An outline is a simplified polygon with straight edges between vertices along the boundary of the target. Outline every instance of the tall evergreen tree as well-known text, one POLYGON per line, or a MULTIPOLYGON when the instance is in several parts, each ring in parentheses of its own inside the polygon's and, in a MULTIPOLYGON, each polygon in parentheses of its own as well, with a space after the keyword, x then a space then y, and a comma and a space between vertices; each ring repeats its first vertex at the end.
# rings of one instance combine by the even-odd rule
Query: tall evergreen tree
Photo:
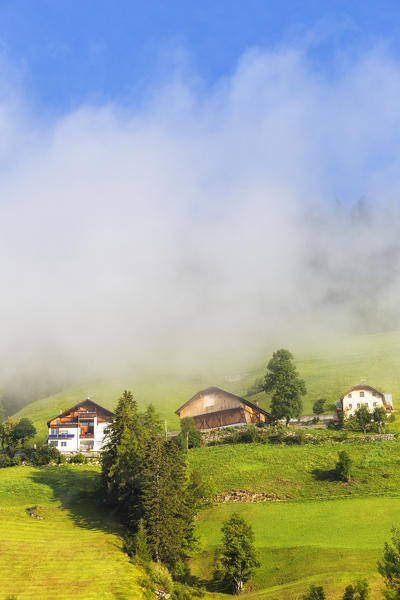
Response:
POLYGON ((159 438, 152 438, 147 445, 146 459, 143 474, 142 502, 143 518, 147 533, 147 540, 154 559, 173 566, 178 561, 183 559, 187 556, 187 552, 194 543, 194 519, 195 511, 188 501, 186 467, 184 456, 177 446, 171 441, 165 441, 159 438))
POLYGON ((113 420, 106 430, 107 440, 102 453, 102 480, 109 502, 117 505, 124 516, 135 519, 139 510, 138 505, 140 490, 140 475, 143 467, 144 433, 139 417, 136 403, 131 392, 125 390, 118 403, 113 420))
POLYGON ((397 528, 392 528, 392 544, 388 543, 385 543, 383 556, 381 561, 378 562, 378 571, 385 581, 385 587, 383 591, 384 597, 388 600, 400 600, 400 530, 397 528))

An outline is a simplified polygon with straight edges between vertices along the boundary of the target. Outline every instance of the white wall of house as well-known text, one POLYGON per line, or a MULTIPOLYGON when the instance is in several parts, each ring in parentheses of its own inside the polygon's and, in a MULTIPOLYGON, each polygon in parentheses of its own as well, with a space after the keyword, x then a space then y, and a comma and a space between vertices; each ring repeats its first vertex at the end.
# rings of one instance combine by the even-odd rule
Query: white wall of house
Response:
POLYGON ((49 428, 49 433, 48 444, 54 445, 61 452, 69 453, 72 452, 79 452, 80 450, 89 451, 98 451, 102 449, 104 438, 104 430, 108 423, 97 423, 97 417, 94 420, 94 438, 80 439, 80 427, 59 427, 59 435, 56 437, 49 437, 57 430, 49 428), (70 437, 62 437, 63 432, 70 437), (87 444, 87 448, 83 447, 87 444))
POLYGON ((384 407, 383 401, 381 396, 375 393, 368 389, 358 389, 352 391, 348 393, 343 397, 342 404, 343 410, 347 416, 353 415, 363 404, 367 405, 370 412, 374 411, 376 407, 384 407))
POLYGON ((96 451, 101 450, 104 442, 104 430, 108 423, 97 423, 97 419, 95 419, 94 430, 94 451, 96 451))
POLYGON ((54 445, 61 452, 74 452, 79 451, 79 428, 73 427, 75 428, 59 427, 59 435, 56 437, 51 437, 53 429, 49 428, 49 432, 48 445, 54 445), (64 437, 60 434, 65 433, 72 437, 64 437))

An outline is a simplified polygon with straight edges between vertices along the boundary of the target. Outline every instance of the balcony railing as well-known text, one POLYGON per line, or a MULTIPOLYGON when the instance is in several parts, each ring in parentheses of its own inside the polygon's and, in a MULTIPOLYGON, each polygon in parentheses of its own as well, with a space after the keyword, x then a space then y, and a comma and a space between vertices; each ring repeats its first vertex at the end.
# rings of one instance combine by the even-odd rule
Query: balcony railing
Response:
POLYGON ((80 439, 94 439, 94 434, 81 434, 80 437, 80 439))
POLYGON ((50 434, 49 436, 48 434, 48 439, 70 439, 76 437, 72 434, 50 434))

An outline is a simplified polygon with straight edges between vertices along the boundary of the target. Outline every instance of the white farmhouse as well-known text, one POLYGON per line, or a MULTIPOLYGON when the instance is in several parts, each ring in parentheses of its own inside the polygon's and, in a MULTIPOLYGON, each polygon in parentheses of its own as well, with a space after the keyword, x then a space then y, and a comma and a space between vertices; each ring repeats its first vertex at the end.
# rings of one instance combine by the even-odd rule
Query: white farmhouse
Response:
POLYGON ((392 395, 383 393, 368 385, 361 384, 351 388, 344 394, 340 397, 340 407, 347 416, 353 415, 363 404, 367 406, 370 412, 373 412, 376 407, 384 407, 389 412, 393 411, 392 395))
POLYGON ((99 451, 102 449, 104 438, 104 430, 113 417, 113 413, 104 408, 87 398, 87 399, 71 408, 61 413, 47 422, 49 430, 47 441, 48 443, 57 447, 60 452, 70 453, 71 452, 82 452, 99 451))

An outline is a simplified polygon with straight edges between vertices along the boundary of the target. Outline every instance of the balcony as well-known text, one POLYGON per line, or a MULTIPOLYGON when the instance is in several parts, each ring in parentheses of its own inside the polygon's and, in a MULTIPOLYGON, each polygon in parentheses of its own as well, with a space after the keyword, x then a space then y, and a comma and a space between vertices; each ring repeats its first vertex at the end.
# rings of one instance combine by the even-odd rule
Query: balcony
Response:
POLYGON ((48 434, 48 439, 71 439, 75 437, 73 434, 50 434, 49 436, 48 434))
POLYGON ((80 434, 80 439, 94 439, 94 434, 92 433, 88 433, 84 434, 80 434))

